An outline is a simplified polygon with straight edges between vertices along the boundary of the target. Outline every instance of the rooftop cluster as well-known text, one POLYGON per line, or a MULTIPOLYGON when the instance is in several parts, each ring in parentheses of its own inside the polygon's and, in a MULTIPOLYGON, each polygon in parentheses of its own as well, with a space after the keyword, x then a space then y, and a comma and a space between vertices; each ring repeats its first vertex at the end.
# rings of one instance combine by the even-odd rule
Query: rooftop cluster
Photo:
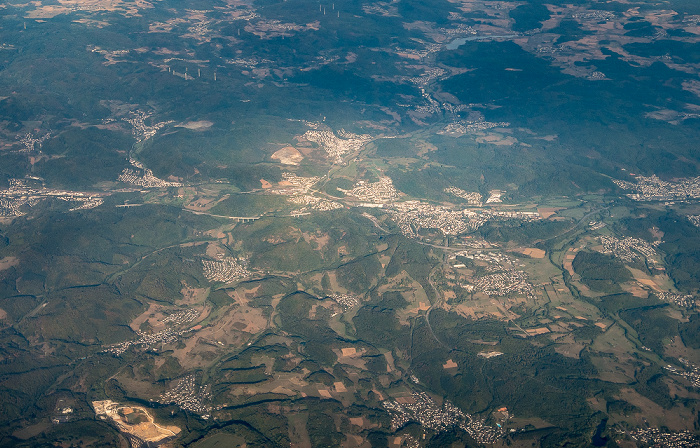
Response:
POLYGON ((666 431, 662 431, 657 428, 648 428, 644 429, 639 429, 626 433, 635 441, 646 445, 663 448, 697 448, 700 444, 700 440, 693 434, 689 431, 674 432, 666 431))
POLYGON ((392 415, 392 431, 400 428, 410 422, 416 422, 423 426, 439 433, 458 427, 464 430, 479 443, 492 443, 502 436, 502 430, 487 425, 481 420, 463 412, 447 400, 440 407, 426 392, 413 392, 409 403, 400 404, 396 401, 384 401, 383 406, 392 415))
POLYGON ((695 297, 693 295, 669 292, 660 292, 655 294, 660 300, 675 304, 676 305, 683 308, 694 308, 696 305, 695 297))
POLYGON ((211 282, 218 282, 229 283, 240 279, 249 276, 250 272, 234 258, 230 257, 225 257, 218 260, 212 260, 202 259, 204 277, 211 282))
POLYGON ((125 168, 117 179, 121 182, 147 188, 155 188, 178 187, 183 184, 176 182, 165 181, 153 175, 153 172, 149 169, 144 169, 134 168, 136 169, 125 168))
POLYGON ((690 222, 697 227, 700 227, 700 215, 688 215, 687 217, 690 222))
POLYGON ((513 293, 525 294, 529 297, 534 296, 534 289, 531 283, 529 283, 527 273, 517 270, 507 270, 505 271, 491 274, 478 278, 475 283, 474 287, 489 296, 504 296, 513 293))
POLYGON ((160 321, 164 324, 170 323, 174 325, 178 325, 191 322, 197 318, 201 313, 196 309, 192 308, 190 309, 182 310, 169 315, 160 321))
POLYGON ((468 209, 454 210, 444 206, 433 205, 419 201, 406 201, 393 204, 388 213, 406 236, 415 237, 417 232, 421 229, 438 229, 445 235, 455 235, 476 230, 488 221, 510 219, 533 220, 541 218, 537 212, 505 211, 497 211, 485 210, 478 213, 468 209))
POLYGON ((679 360, 685 367, 685 369, 680 369, 670 365, 664 366, 665 369, 673 374, 678 375, 686 379, 690 382, 693 387, 700 388, 700 368, 686 359, 684 358, 679 358, 679 360))
POLYGON ((152 116, 152 113, 147 113, 141 110, 136 110, 130 112, 128 117, 123 117, 122 120, 132 125, 132 133, 138 142, 142 142, 149 139, 158 133, 158 131, 174 121, 159 122, 149 126, 146 124, 146 120, 152 116))
POLYGON ((496 270, 501 270, 515 266, 517 260, 510 256, 500 252, 494 251, 489 251, 485 252, 480 250, 473 252, 466 250, 455 252, 454 257, 460 256, 469 259, 480 261, 487 263, 486 270, 492 272, 496 270))
POLYGON ((407 201, 394 204, 392 209, 388 211, 389 214, 399 227, 404 235, 414 238, 421 229, 438 229, 445 235, 455 235, 466 232, 475 230, 483 224, 480 219, 481 215, 467 209, 459 210, 453 210, 443 206, 434 205, 417 201, 407 201))
POLYGON ((148 348, 158 344, 167 344, 177 341, 181 335, 189 331, 190 330, 177 330, 173 328, 167 328, 158 332, 149 334, 139 331, 137 331, 139 338, 135 340, 118 343, 107 346, 103 351, 104 353, 108 353, 119 356, 128 350, 132 346, 136 347, 138 346, 148 348))
POLYGON ((636 183, 619 180, 612 180, 616 185, 622 189, 636 191, 626 195, 635 201, 671 201, 695 199, 700 198, 700 177, 680 179, 676 181, 664 181, 653 175, 649 177, 639 176, 635 177, 636 183))
POLYGON ((37 144, 41 148, 42 143, 48 139, 52 135, 49 133, 39 138, 35 138, 31 133, 27 133, 19 138, 20 143, 25 147, 19 151, 22 152, 34 152, 37 144))
POLYGON ((596 10, 597 11, 592 11, 578 12, 573 14, 572 18, 583 20, 608 21, 615 19, 616 16, 613 12, 596 10))
POLYGON ((194 374, 190 374, 178 380, 175 385, 165 392, 159 397, 158 401, 164 404, 174 403, 182 409, 198 414, 204 419, 209 419, 212 406, 208 404, 211 401, 212 395, 208 387, 198 387, 196 383, 196 378, 194 374))
POLYGON ((305 25, 301 25, 289 22, 287 23, 276 20, 268 20, 265 19, 254 22, 247 22, 245 29, 246 31, 264 39, 268 39, 283 36, 291 36, 297 32, 318 29, 319 22, 313 22, 305 25))
POLYGON ((274 192, 280 194, 305 194, 319 181, 320 177, 300 177, 293 173, 286 172, 281 174, 283 181, 279 184, 283 187, 274 191, 274 192))
POLYGON ((332 131, 324 130, 309 130, 302 136, 307 140, 316 143, 324 149, 331 158, 337 163, 342 161, 341 157, 346 153, 356 151, 360 149, 371 140, 371 136, 366 134, 360 135, 350 133, 343 130, 339 131, 337 137, 332 131))
POLYGON ((459 188, 455 187, 449 187, 444 189, 444 192, 461 198, 467 201, 468 204, 477 206, 481 205, 482 201, 482 195, 477 192, 468 192, 459 188))
POLYGON ((338 209, 343 207, 343 205, 337 202, 309 195, 300 195, 291 197, 287 200, 295 204, 305 205, 304 207, 296 211, 295 214, 305 213, 311 210, 322 211, 326 211, 338 209))
POLYGON ((626 262, 630 262, 644 258, 651 259, 657 255, 656 251, 651 244, 638 238, 628 237, 620 239, 610 236, 601 236, 600 240, 603 245, 603 253, 610 254, 626 262))
POLYGON ((24 179, 9 179, 10 187, 0 191, 0 217, 15 217, 24 215, 23 206, 34 206, 42 200, 52 198, 62 200, 68 202, 76 203, 76 206, 70 209, 72 211, 97 207, 103 203, 103 199, 99 196, 86 193, 44 188, 31 188, 24 179))
POLYGON ((339 304, 343 309, 344 312, 358 305, 360 301, 354 296, 347 294, 334 294, 328 297, 333 300, 339 304))
POLYGON ((461 136, 467 134, 486 130, 498 127, 506 127, 510 126, 510 122, 490 122, 482 120, 471 121, 465 120, 461 120, 448 124, 437 133, 439 134, 453 136, 461 136))
POLYGON ((376 182, 359 181, 351 190, 343 190, 339 188, 339 190, 346 194, 353 196, 363 201, 375 203, 384 203, 392 201, 398 197, 398 193, 394 186, 391 178, 387 176, 383 176, 376 182))

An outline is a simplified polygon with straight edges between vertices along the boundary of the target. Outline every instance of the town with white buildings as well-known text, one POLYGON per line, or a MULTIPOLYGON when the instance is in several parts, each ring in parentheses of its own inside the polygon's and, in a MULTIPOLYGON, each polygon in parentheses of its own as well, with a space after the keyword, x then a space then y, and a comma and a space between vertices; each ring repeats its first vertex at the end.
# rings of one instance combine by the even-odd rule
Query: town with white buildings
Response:
POLYGON ((393 431, 411 422, 415 422, 424 427, 440 433, 455 428, 461 428, 479 443, 494 443, 504 435, 503 429, 485 425, 483 420, 465 413, 447 400, 440 407, 426 392, 413 392, 410 397, 404 397, 399 404, 399 400, 388 400, 383 402, 384 407, 392 416, 391 425, 393 431))
POLYGON ((169 404, 173 403, 182 409, 198 414, 203 419, 208 419, 213 408, 210 403, 212 398, 212 394, 209 387, 201 387, 197 385, 196 377, 193 373, 186 376, 175 381, 173 386, 171 387, 159 397, 157 401, 163 404, 169 404))
POLYGON ((216 260, 202 259, 203 274, 208 281, 213 282, 231 283, 251 275, 249 271, 242 265, 240 261, 232 257, 221 257, 216 260))
MULTIPOLYGON (((28 209, 42 201, 48 199, 56 199, 71 203, 73 206, 70 211, 95 208, 103 203, 103 199, 109 193, 99 192, 94 192, 90 193, 46 188, 38 188, 30 186, 29 180, 21 179, 10 179, 9 184, 9 188, 0 190, 0 217, 16 217, 25 215, 28 209)), ((33 181, 36 179, 29 179, 33 181)))
POLYGON ((632 262, 636 260, 645 259, 655 263, 654 259, 657 255, 656 249, 650 243, 638 238, 628 237, 620 239, 612 236, 603 235, 599 238, 603 246, 602 252, 613 256, 625 262, 632 262))
POLYGON ((636 183, 614 179, 613 182, 619 187, 625 190, 631 190, 635 192, 625 195, 636 201, 642 201, 685 202, 700 199, 700 177, 688 178, 684 178, 673 181, 664 181, 654 175, 648 177, 640 176, 635 177, 636 183))

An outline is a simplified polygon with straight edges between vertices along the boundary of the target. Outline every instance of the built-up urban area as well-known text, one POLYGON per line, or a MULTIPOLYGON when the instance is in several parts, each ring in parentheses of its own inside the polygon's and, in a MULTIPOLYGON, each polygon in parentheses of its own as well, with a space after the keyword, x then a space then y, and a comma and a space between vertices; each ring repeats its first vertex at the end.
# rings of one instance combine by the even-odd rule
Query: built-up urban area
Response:
POLYGON ((177 327, 194 321, 201 313, 195 309, 184 309, 173 313, 165 317, 161 322, 169 327, 154 333, 149 333, 137 331, 138 339, 114 344, 107 346, 102 352, 109 353, 115 356, 119 356, 132 347, 150 348, 158 344, 167 344, 177 341, 183 334, 188 333, 191 329, 178 330, 177 327))
POLYGON ((627 194, 628 197, 637 201, 685 201, 700 198, 700 177, 680 179, 676 181, 664 181, 660 179, 655 175, 647 177, 641 176, 635 176, 636 183, 619 180, 612 180, 619 187, 626 190, 631 190, 635 192, 627 194))
POLYGON ((358 298, 352 295, 348 294, 333 294, 328 297, 333 300, 340 305, 343 309, 343 311, 347 311, 357 306, 360 302, 358 298))
POLYGON ((392 204, 387 211, 405 235, 414 238, 421 229, 437 229, 445 235, 456 235, 477 229, 489 221, 514 219, 528 221, 540 219, 540 215, 536 212, 483 210, 475 211, 467 209, 455 210, 445 206, 431 204, 419 201, 405 201, 392 204))
POLYGON ((486 130, 499 127, 505 128, 511 125, 507 122, 490 122, 482 120, 474 121, 460 120, 453 123, 447 124, 444 128, 437 132, 439 134, 457 137, 467 134, 486 130))
POLYGON ((669 292, 657 292, 656 295, 660 300, 675 304, 677 306, 683 308, 688 308, 688 309, 696 307, 696 299, 694 295, 688 294, 677 293, 669 292))
POLYGON ((310 213, 312 211, 328 211, 343 208, 343 205, 338 202, 330 200, 309 195, 301 195, 297 196, 293 196, 288 199, 290 203, 303 205, 303 207, 290 213, 293 215, 298 215, 310 213))
MULTIPOLYGON (((8 188, 0 191, 0 217, 16 217, 26 215, 26 207, 31 207, 46 199, 56 199, 72 203, 74 205, 69 211, 94 208, 102 204, 104 198, 109 193, 96 192, 92 193, 43 188, 36 188, 29 186, 28 180, 18 179, 10 179, 8 188)), ((38 179, 29 179, 33 181, 38 181, 38 179)))
POLYGON ((482 195, 477 192, 468 192, 462 189, 453 186, 444 189, 444 192, 448 193, 466 200, 469 205, 479 206, 482 202, 482 195))
POLYGON ((669 448, 697 448, 700 444, 700 440, 689 431, 673 432, 667 431, 663 431, 658 428, 645 428, 623 433, 628 435, 631 439, 647 446, 669 448))
POLYGON ((527 274, 523 271, 512 269, 501 272, 486 275, 477 279, 474 284, 474 288, 489 296, 505 296, 514 293, 526 295, 533 299, 535 295, 534 287, 528 280, 527 274))
POLYGON ((691 223, 697 227, 700 227, 700 215, 687 215, 688 219, 691 223))
POLYGON ((205 420, 210 417, 210 413, 213 408, 210 404, 212 396, 209 386, 198 387, 195 374, 191 374, 177 380, 174 385, 167 391, 162 394, 158 399, 159 403, 168 404, 174 403, 182 409, 198 414, 205 420))
POLYGON ((679 358, 679 362, 686 368, 678 368, 674 366, 670 365, 666 365, 665 369, 671 373, 682 377, 686 379, 690 382, 692 386, 696 388, 700 388, 700 367, 692 363, 688 360, 684 358, 679 358))
POLYGON ((161 188, 182 186, 182 184, 178 182, 165 181, 153 175, 153 172, 149 169, 142 170, 125 168, 117 179, 121 182, 126 183, 146 188, 161 188))
POLYGON ((341 163, 343 155, 350 152, 354 152, 359 150, 367 143, 371 140, 371 136, 365 134, 361 135, 353 134, 340 129, 338 136, 330 130, 320 130, 314 129, 306 132, 303 136, 306 140, 316 143, 325 150, 329 157, 336 163, 341 163))
POLYGON ((137 331, 138 339, 110 345, 103 350, 104 353, 108 353, 119 356, 125 352, 131 347, 140 347, 149 348, 159 344, 168 344, 176 341, 184 334, 191 330, 178 330, 174 328, 167 328, 155 333, 148 333, 137 331))
POLYGON ((443 432, 453 428, 461 428, 479 443, 493 443, 504 435, 504 430, 485 425, 483 420, 465 413, 447 400, 440 407, 426 392, 413 392, 410 397, 403 398, 401 403, 395 400, 388 400, 383 402, 383 406, 392 416, 391 424, 394 431, 410 422, 417 422, 422 426, 437 432, 443 432))
POLYGON ((367 202, 371 205, 378 204, 382 204, 393 201, 398 198, 398 193, 391 178, 387 176, 382 176, 378 181, 374 182, 361 181, 357 182, 351 190, 337 189, 346 194, 354 197, 361 201, 367 202))
POLYGON ((125 168, 117 179, 121 182, 126 183, 146 188, 155 188, 178 187, 182 186, 182 183, 177 182, 165 181, 155 176, 151 170, 145 167, 139 162, 132 158, 129 163, 134 167, 132 168, 125 168))
POLYGON ((206 279, 212 282, 230 283, 243 278, 250 276, 250 272, 237 260, 231 257, 225 257, 221 256, 218 260, 214 260, 202 259, 203 273, 206 279))
POLYGON ((626 262, 631 262, 645 258, 654 264, 657 253, 654 247, 646 241, 638 238, 628 237, 621 239, 611 236, 604 235, 599 238, 603 246, 603 253, 609 254, 626 262))

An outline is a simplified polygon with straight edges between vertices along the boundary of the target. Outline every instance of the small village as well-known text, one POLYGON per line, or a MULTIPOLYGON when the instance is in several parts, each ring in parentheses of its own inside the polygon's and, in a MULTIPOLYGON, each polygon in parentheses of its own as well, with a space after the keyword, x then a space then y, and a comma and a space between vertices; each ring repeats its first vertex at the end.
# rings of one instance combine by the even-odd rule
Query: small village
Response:
POLYGON ((155 176, 152 171, 136 160, 132 158, 129 161, 133 168, 125 168, 118 178, 118 181, 129 184, 147 188, 157 188, 178 187, 182 186, 182 183, 165 181, 155 176))
POLYGON ((208 419, 213 408, 210 404, 212 398, 212 394, 208 387, 201 387, 197 386, 196 378, 194 374, 190 374, 176 381, 175 385, 161 395, 158 399, 159 403, 168 404, 173 403, 182 409, 200 415, 202 419, 208 419))
POLYGON ((444 189, 444 192, 461 198, 467 201, 468 205, 479 206, 482 204, 482 195, 477 192, 468 192, 459 188, 455 187, 449 187, 444 189))
POLYGON ((311 142, 318 144, 321 148, 325 150, 329 157, 336 163, 342 162, 342 156, 347 153, 360 150, 363 146, 371 140, 371 136, 367 135, 358 135, 349 133, 342 130, 338 132, 338 136, 330 130, 308 130, 302 137, 311 142))
POLYGON ((130 341, 126 341, 108 346, 101 352, 111 354, 115 356, 120 356, 130 348, 134 347, 151 348, 156 345, 176 342, 183 335, 191 330, 177 330, 173 328, 167 328, 155 333, 148 333, 137 331, 138 339, 130 341))
POLYGON ((522 271, 513 269, 495 273, 484 276, 477 279, 474 284, 474 288, 489 296, 505 296, 511 294, 521 294, 526 295, 530 298, 535 298, 535 293, 533 285, 529 283, 527 274, 522 271))
POLYGON ((162 319, 160 323, 169 327, 154 333, 148 333, 137 330, 138 339, 114 344, 108 346, 101 352, 111 354, 118 357, 131 347, 151 348, 158 344, 166 344, 176 342, 184 334, 192 330, 192 329, 177 330, 176 327, 192 322, 200 316, 201 312, 194 308, 190 308, 173 312, 162 319))
POLYGON ((287 195, 294 195, 305 194, 321 179, 318 177, 304 177, 298 176, 294 173, 284 172, 282 176, 283 181, 279 183, 279 187, 272 190, 272 193, 287 195))
POLYGON ((671 303, 679 307, 689 309, 696 307, 696 299, 694 295, 677 293, 669 292, 657 292, 656 295, 659 299, 666 302, 671 303))
MULTIPOLYGON (((444 128, 437 132, 439 134, 458 137, 467 134, 483 131, 494 128, 505 128, 510 126, 510 122, 490 122, 482 120, 471 121, 465 120, 459 120, 455 122, 447 124, 444 128)), ((451 109, 450 105, 444 104, 442 108, 451 109)))
POLYGON ((222 257, 217 260, 202 259, 203 274, 208 281, 215 282, 230 283, 246 277, 250 276, 250 272, 237 260, 231 257, 222 257))
POLYGON ((333 300, 340 305, 343 309, 343 311, 347 311, 359 305, 360 302, 358 298, 349 294, 334 294, 328 297, 333 300))
POLYGON ((411 237, 415 237, 418 230, 425 229, 437 229, 445 235, 456 235, 475 230, 490 221, 499 221, 511 219, 530 221, 540 219, 540 215, 536 212, 485 210, 476 212, 468 209, 455 210, 444 206, 434 205, 419 201, 405 201, 392 204, 391 208, 387 211, 405 235, 411 237))
POLYGON ((383 406, 392 416, 391 424, 392 430, 396 430, 411 422, 416 422, 426 428, 439 432, 443 432, 456 427, 461 428, 479 443, 493 443, 503 436, 503 429, 485 425, 484 421, 463 412, 447 400, 440 407, 426 392, 413 392, 410 397, 403 398, 401 402, 388 400, 383 402, 383 406))
POLYGON ((179 311, 174 313, 167 316, 161 320, 161 324, 182 325, 194 321, 201 314, 200 311, 194 308, 192 308, 179 311))
POLYGON ((293 196, 288 199, 293 204, 303 205, 303 207, 290 213, 293 215, 300 215, 308 213, 312 211, 327 211, 339 209, 345 207, 341 204, 334 201, 309 195, 301 195, 297 196, 293 196))
POLYGON ((446 207, 429 204, 418 201, 406 201, 393 204, 392 208, 387 211, 390 216, 400 228, 403 234, 409 237, 417 237, 417 232, 423 229, 437 229, 445 235, 457 235, 465 232, 475 230, 484 223, 479 219, 484 215, 465 209, 456 211, 446 207))
POLYGON ((644 240, 638 238, 628 237, 621 239, 610 236, 601 236, 600 240, 603 246, 602 252, 613 256, 623 261, 629 262, 645 258, 654 264, 657 253, 653 246, 644 240))
POLYGON ((684 358, 679 358, 679 362, 685 366, 685 369, 681 369, 671 365, 667 365, 663 368, 671 373, 682 377, 689 381, 693 387, 700 388, 700 368, 686 359, 684 358))
POLYGON ((149 139, 157 134, 160 129, 172 123, 172 121, 159 122, 149 126, 146 124, 146 120, 152 116, 152 113, 147 113, 141 110, 129 111, 128 117, 123 117, 122 120, 132 125, 132 132, 138 143, 149 139))
POLYGON ((10 185, 8 189, 0 190, 0 217, 16 217, 25 215, 26 211, 22 207, 31 207, 46 199, 56 199, 76 204, 69 211, 95 208, 103 203, 103 197, 107 196, 107 193, 91 193, 42 188, 34 188, 29 186, 27 181, 20 179, 10 179, 10 185))
POLYGON ((500 270, 508 268, 512 268, 516 266, 517 260, 509 255, 496 251, 486 251, 478 250, 474 251, 466 250, 454 252, 453 257, 462 257, 473 260, 487 263, 486 271, 500 270))
POLYGON ((40 148, 44 141, 48 140, 52 133, 47 133, 41 137, 37 138, 31 133, 27 133, 19 138, 20 143, 25 147, 19 151, 28 153, 33 152, 37 149, 37 144, 40 148))
POLYGON ((689 431, 672 432, 668 431, 663 431, 658 428, 646 428, 622 433, 627 435, 633 440, 648 446, 663 448, 697 448, 700 444, 700 440, 693 434, 689 431))
POLYGON ((676 181, 664 181, 654 175, 648 177, 640 176, 635 177, 636 183, 619 180, 612 180, 616 185, 622 189, 636 191, 625 196, 637 201, 662 201, 667 202, 682 201, 686 201, 700 198, 700 177, 680 179, 676 181))
POLYGON ((383 176, 378 181, 374 182, 361 181, 357 182, 351 190, 344 190, 339 188, 339 190, 346 194, 354 197, 362 201, 377 204, 377 203, 381 204, 393 201, 398 198, 398 193, 391 178, 387 176, 383 176))

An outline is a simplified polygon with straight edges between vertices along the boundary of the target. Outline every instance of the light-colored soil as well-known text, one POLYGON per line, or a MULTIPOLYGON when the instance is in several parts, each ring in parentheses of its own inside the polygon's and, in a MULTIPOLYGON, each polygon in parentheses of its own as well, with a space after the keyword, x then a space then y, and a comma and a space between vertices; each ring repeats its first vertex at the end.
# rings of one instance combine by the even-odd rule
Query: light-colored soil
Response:
POLYGON ((157 330, 163 328, 164 326, 160 321, 166 316, 162 311, 164 307, 155 303, 151 303, 148 309, 134 319, 130 324, 130 328, 134 331, 138 331, 143 323, 148 321, 149 325, 153 328, 157 330))
POLYGON ((185 128, 191 130, 204 130, 210 128, 214 123, 210 121, 206 120, 202 120, 198 121, 191 121, 180 124, 175 127, 180 127, 185 128))
POLYGON ((540 259, 545 257, 546 253, 544 250, 536 248, 525 248, 520 251, 524 254, 531 257, 531 258, 540 259))
POLYGON ((561 207, 540 207, 542 208, 537 208, 537 210, 540 215, 543 219, 546 219, 555 214, 560 210, 561 210, 565 209, 561 207))
POLYGON ((204 302, 208 296, 210 288, 195 288, 189 287, 186 285, 182 288, 181 293, 183 297, 181 304, 189 305, 193 305, 200 304, 204 302))
POLYGON ((298 165, 303 160, 304 156, 296 149, 293 147, 289 146, 281 149, 272 154, 271 158, 274 160, 279 160, 281 164, 288 165, 298 165))
POLYGON ((5 257, 1 259, 0 260, 0 271, 2 271, 10 268, 19 264, 19 259, 16 257, 8 256, 10 257, 5 257))
POLYGON ((443 363, 443 369, 454 369, 458 368, 458 364, 451 359, 448 359, 444 365, 443 363))

